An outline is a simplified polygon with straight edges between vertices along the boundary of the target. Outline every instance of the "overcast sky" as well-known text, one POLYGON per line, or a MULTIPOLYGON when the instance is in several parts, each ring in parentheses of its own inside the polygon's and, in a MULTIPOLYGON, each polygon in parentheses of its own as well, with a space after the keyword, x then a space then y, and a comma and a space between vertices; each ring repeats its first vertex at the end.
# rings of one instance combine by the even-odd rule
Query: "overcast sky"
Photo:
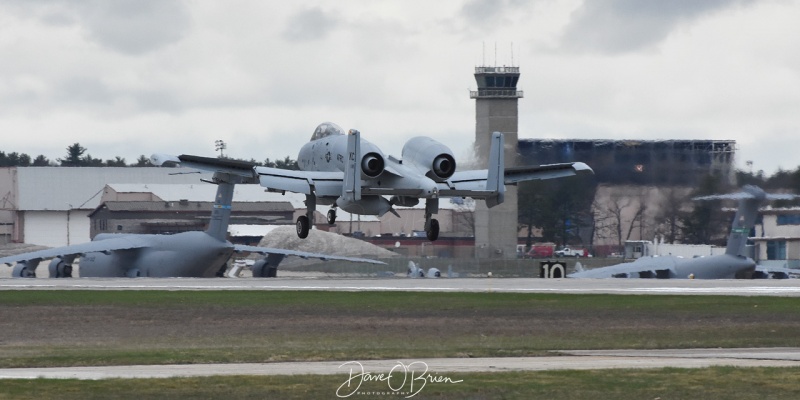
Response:
POLYGON ((738 142, 737 165, 744 170, 750 159, 755 170, 796 169, 800 158, 800 1, 694 0, 651 1, 631 0, 306 1, 6 0, 0 3, 0 150, 42 154, 54 160, 65 155, 67 146, 78 141, 96 158, 125 157, 130 164, 141 154, 164 153, 214 155, 214 140, 227 141, 227 155, 248 159, 295 157, 318 123, 331 120, 346 129, 355 128, 389 154, 398 155, 404 141, 422 133, 451 146, 458 159, 465 157, 474 138, 475 105, 468 92, 476 87, 473 75, 475 65, 515 65, 521 68, 519 138, 638 139, 732 139, 738 142))

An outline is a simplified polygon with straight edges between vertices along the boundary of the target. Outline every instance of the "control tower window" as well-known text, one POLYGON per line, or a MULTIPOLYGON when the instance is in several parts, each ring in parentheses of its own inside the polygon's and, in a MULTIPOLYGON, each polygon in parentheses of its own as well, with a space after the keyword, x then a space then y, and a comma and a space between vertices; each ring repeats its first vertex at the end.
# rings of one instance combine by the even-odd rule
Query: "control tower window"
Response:
POLYGON ((519 77, 517 76, 497 76, 489 75, 483 77, 485 85, 482 87, 489 88, 515 88, 517 84, 519 77))

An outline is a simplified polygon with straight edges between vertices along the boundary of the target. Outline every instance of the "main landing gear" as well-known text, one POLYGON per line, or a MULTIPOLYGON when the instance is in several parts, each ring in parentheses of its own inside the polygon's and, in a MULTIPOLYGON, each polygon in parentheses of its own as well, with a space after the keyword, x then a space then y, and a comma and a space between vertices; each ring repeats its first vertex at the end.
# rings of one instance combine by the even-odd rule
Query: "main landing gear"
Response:
POLYGON ((426 200, 425 215, 425 230, 427 238, 431 241, 437 240, 439 235, 439 223, 437 219, 433 219, 431 215, 438 213, 438 198, 430 198, 426 200))
MULTIPOLYGON (((297 218, 296 227, 298 237, 303 239, 308 236, 311 223, 311 219, 314 216, 304 215, 297 218)), ((335 208, 332 208, 328 211, 326 220, 329 225, 334 225, 336 220, 336 212, 335 208)))
POLYGON ((296 228, 297 234, 299 238, 304 239, 308 236, 311 224, 313 223, 314 214, 316 207, 316 197, 313 193, 306 196, 305 202, 307 209, 306 215, 299 216, 296 222, 296 228))

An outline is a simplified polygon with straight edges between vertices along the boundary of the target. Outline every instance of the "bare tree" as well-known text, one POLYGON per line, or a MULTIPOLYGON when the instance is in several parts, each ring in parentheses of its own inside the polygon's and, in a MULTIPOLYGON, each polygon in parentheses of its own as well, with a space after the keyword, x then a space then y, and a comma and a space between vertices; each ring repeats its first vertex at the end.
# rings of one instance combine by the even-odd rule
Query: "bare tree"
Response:
POLYGON ((681 222, 687 203, 687 198, 688 190, 683 188, 671 187, 662 191, 661 201, 657 204, 661 207, 655 217, 656 229, 655 233, 661 235, 666 243, 675 244, 680 238, 682 226, 681 222))
POLYGON ((649 233, 650 226, 646 222, 646 213, 648 209, 648 193, 647 189, 631 187, 627 188, 617 187, 605 199, 597 199, 593 205, 596 232, 599 237, 607 238, 615 241, 617 246, 621 250, 625 241, 630 239, 634 232, 638 231, 640 238, 649 233))

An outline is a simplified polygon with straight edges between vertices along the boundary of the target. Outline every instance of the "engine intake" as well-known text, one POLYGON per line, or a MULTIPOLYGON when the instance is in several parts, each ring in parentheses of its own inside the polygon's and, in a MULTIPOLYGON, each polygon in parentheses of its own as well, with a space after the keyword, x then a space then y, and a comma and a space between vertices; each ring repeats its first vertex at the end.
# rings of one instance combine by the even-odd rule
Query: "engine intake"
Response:
POLYGON ((433 160, 432 167, 432 172, 438 177, 442 179, 446 179, 450 177, 454 174, 456 164, 454 159, 451 155, 447 154, 441 154, 433 160))
POLYGON ((385 165, 384 159, 380 154, 372 152, 367 154, 363 156, 361 163, 361 168, 362 174, 370 178, 374 178, 378 176, 383 172, 385 165))

